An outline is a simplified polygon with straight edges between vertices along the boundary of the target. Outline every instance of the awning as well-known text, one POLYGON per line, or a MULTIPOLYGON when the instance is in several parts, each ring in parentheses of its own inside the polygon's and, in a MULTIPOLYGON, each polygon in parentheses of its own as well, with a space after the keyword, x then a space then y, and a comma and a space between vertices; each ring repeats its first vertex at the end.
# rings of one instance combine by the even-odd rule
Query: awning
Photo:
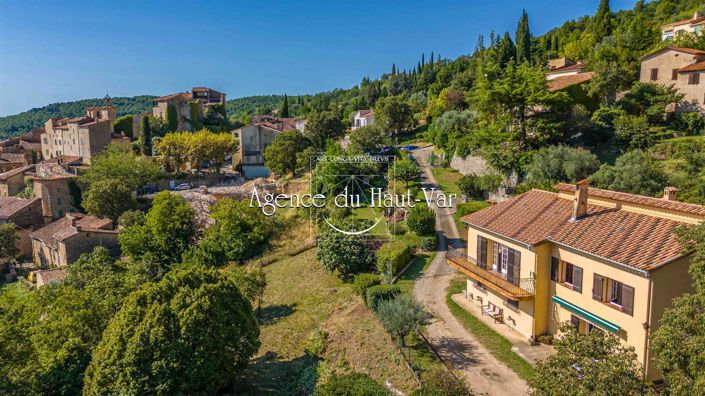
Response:
POLYGON ((611 332, 617 333, 620 331, 620 327, 593 314, 563 299, 557 296, 552 296, 552 300, 556 303, 568 310, 579 315, 588 321, 611 332))

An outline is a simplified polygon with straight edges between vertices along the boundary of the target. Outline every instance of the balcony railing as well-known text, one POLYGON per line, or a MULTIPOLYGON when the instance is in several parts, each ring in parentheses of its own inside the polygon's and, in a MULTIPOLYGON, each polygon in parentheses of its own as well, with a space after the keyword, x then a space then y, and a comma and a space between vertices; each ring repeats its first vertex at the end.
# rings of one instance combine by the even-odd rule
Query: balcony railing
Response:
POLYGON ((452 249, 447 252, 446 256, 448 264, 458 269, 466 275, 498 293, 510 299, 517 300, 529 300, 534 298, 535 292, 535 278, 520 278, 509 280, 503 275, 497 272, 480 267, 474 258, 467 256, 467 249, 452 249))

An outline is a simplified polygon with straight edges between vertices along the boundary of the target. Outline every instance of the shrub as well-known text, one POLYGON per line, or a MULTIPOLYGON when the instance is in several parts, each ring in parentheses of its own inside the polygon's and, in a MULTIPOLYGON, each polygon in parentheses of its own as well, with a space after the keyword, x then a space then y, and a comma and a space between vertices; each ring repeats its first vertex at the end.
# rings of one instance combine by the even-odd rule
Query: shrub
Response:
POLYGON ((586 178, 598 170, 600 166, 600 162, 595 155, 586 150, 572 148, 565 146, 554 146, 542 149, 536 153, 527 168, 531 181, 539 183, 547 183, 577 181, 586 178))
POLYGON ((357 373, 340 376, 335 376, 331 378, 325 383, 317 385, 314 396, 389 396, 390 392, 383 386, 379 384, 366 374, 357 373))
POLYGON ((366 292, 366 301, 368 308, 369 306, 375 312, 381 300, 382 301, 390 300, 401 293, 401 289, 396 285, 376 285, 368 288, 366 292))
POLYGON ((394 276, 410 262, 412 254, 411 253, 411 248, 405 243, 398 240, 385 243, 381 246, 377 252, 377 268, 379 273, 390 278, 394 276))
POLYGON ((370 273, 362 273, 355 276, 353 284, 353 288, 356 293, 364 298, 367 289, 373 286, 381 284, 381 279, 379 275, 374 274, 370 273))
POLYGON ((544 344, 548 345, 552 345, 553 343, 553 335, 547 334, 543 334, 538 336, 538 342, 544 344))
POLYGON ((127 136, 131 138, 133 137, 133 115, 126 115, 118 118, 113 122, 113 128, 116 133, 123 133, 127 136))
POLYGON ((487 192, 496 190, 501 186, 502 176, 497 174, 490 174, 481 176, 473 174, 468 174, 459 179, 458 186, 462 194, 471 199, 483 199, 487 192))
POLYGON ((437 239, 434 235, 433 237, 422 237, 418 246, 418 249, 422 251, 432 251, 436 250, 437 244, 437 239))
POLYGON ((318 238, 318 248, 317 259, 323 265, 325 269, 332 272, 338 271, 339 275, 344 278, 353 274, 366 271, 372 266, 373 258, 370 253, 370 249, 363 236, 356 235, 348 235, 337 232, 325 232, 318 238))
POLYGON ((473 395, 467 384, 460 379, 455 377, 446 369, 442 367, 438 367, 423 374, 421 380, 421 387, 411 394, 414 396, 464 396, 473 395))
POLYGON ((305 353, 310 356, 318 356, 322 354, 325 350, 326 337, 326 333, 317 327, 316 329, 312 330, 308 337, 306 344, 304 348, 305 353))
POLYGON ((405 337, 413 331, 420 330, 427 322, 429 316, 415 300, 408 294, 403 294, 387 300, 380 300, 375 311, 384 327, 390 334, 397 337, 402 347, 406 346, 405 341, 405 337))
POLYGON ((457 212, 456 212, 458 216, 464 216, 475 212, 485 208, 489 206, 489 203, 485 201, 471 201, 457 205, 457 212))
POLYGON ((425 205, 417 205, 410 210, 407 219, 407 225, 410 231, 414 232, 420 236, 430 236, 435 235, 435 213, 432 209, 425 205))

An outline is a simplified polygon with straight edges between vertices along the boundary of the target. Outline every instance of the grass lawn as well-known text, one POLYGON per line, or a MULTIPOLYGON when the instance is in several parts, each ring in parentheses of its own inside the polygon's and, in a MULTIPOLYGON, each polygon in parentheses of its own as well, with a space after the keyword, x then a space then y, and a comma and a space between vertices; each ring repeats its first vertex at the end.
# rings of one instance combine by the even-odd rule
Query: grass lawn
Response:
POLYGON ((432 168, 432 171, 439 185, 440 189, 444 191, 447 195, 453 193, 460 197, 460 191, 458 187, 458 181, 463 175, 455 169, 449 168, 432 168))
POLYGON ((428 144, 425 137, 425 133, 428 129, 428 125, 424 124, 419 126, 411 131, 401 134, 397 136, 397 145, 424 145, 428 144))
POLYGON ((510 342, 483 323, 470 313, 466 311, 452 300, 451 295, 462 292, 467 282, 464 277, 459 276, 452 280, 447 290, 446 299, 447 304, 450 310, 453 314, 469 332, 473 334, 484 346, 488 348, 495 357, 514 371, 521 377, 526 380, 534 375, 534 368, 527 362, 515 353, 511 351, 512 345, 510 342))
POLYGON ((240 390, 242 395, 292 395, 309 394, 316 381, 333 373, 347 373, 353 371, 367 373, 381 383, 388 380, 396 387, 407 393, 416 386, 413 374, 405 365, 393 341, 371 311, 366 308, 361 298, 355 294, 350 285, 343 282, 333 274, 326 271, 316 262, 316 248, 264 267, 267 283, 262 309, 261 344, 259 352, 246 372, 249 385, 247 389, 240 390), (320 357, 309 357, 303 351, 313 330, 322 330, 326 335, 325 350, 320 357))

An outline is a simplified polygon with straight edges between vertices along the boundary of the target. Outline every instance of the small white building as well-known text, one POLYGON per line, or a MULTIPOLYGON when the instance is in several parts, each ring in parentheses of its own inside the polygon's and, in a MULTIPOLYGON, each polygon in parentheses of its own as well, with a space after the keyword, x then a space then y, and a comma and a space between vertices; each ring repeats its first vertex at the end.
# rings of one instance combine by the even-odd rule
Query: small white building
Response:
POLYGON ((552 80, 557 78, 571 76, 581 74, 585 68, 585 65, 581 62, 576 62, 568 58, 563 58, 551 59, 548 63, 549 70, 547 73, 547 79, 552 80))
POLYGON ((672 39, 680 34, 689 33, 699 35, 705 26, 705 17, 699 16, 696 11, 692 19, 682 20, 661 26, 661 36, 662 40, 672 39))
POLYGON ((361 127, 374 125, 375 121, 375 117, 374 110, 368 110, 359 110, 355 113, 352 128, 350 129, 354 130, 361 127))

